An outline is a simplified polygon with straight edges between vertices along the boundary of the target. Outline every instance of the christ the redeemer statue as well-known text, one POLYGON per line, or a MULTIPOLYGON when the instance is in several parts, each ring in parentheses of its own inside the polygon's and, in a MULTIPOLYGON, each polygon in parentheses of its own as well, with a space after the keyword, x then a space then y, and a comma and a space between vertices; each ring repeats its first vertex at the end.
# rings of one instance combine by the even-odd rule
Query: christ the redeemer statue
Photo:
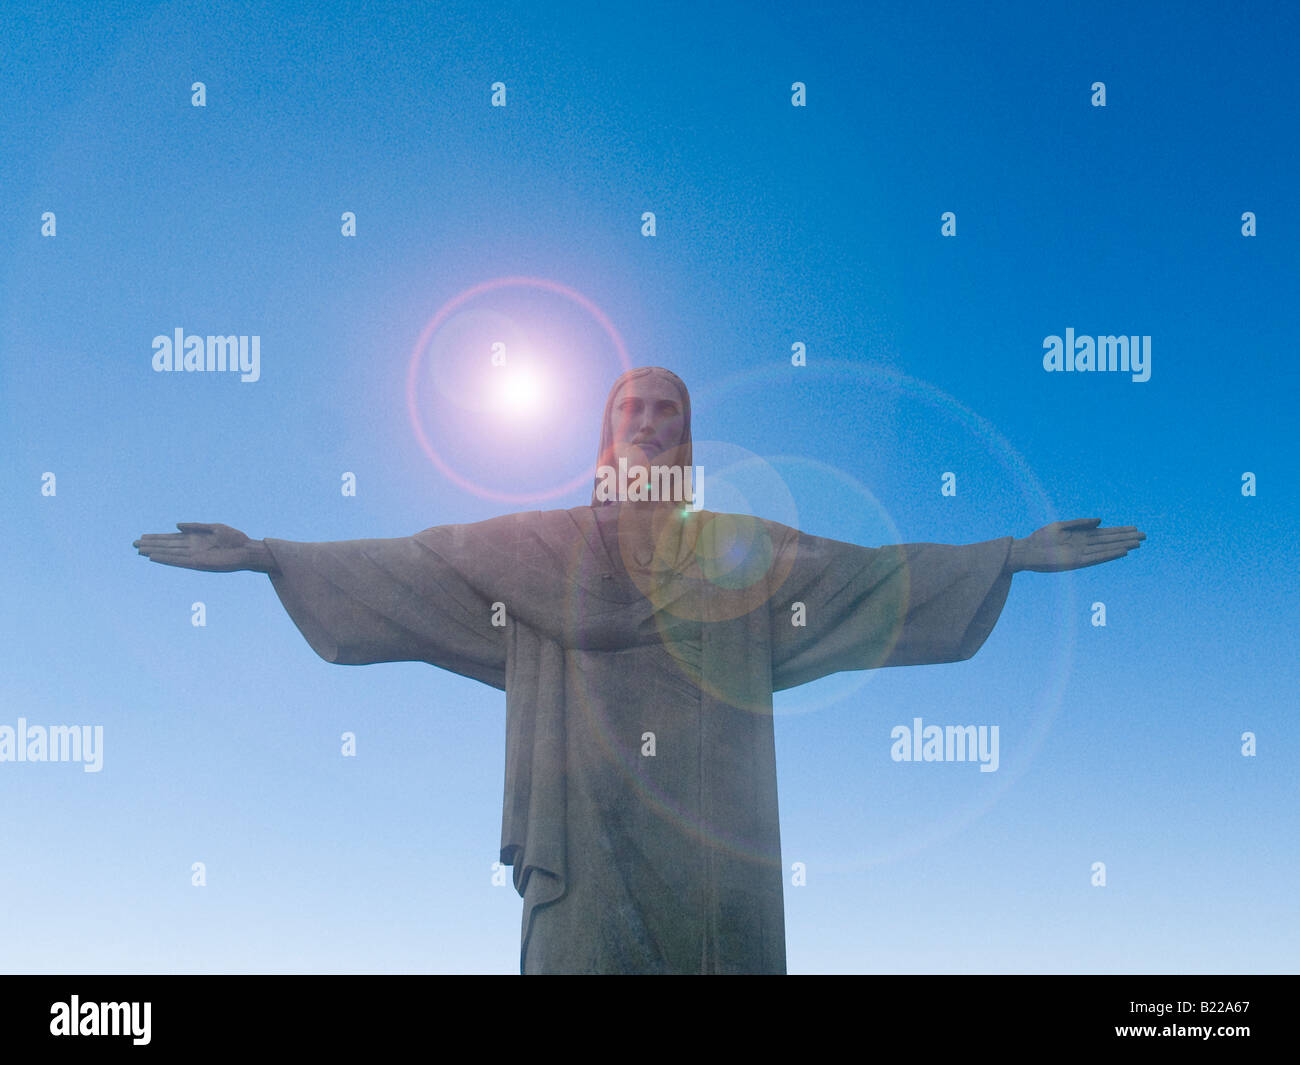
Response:
MULTIPOLYGON (((472 524, 437 526, 406 538, 314 543, 252 539, 223 524, 180 524, 178 533, 142 536, 134 545, 154 562, 202 570, 266 572, 292 620, 322 659, 342 664, 421 660, 505 690, 508 713, 501 855, 523 900, 521 972, 784 973, 786 963, 772 694, 837 671, 960 661, 975 655, 999 618, 1014 572, 1071 570, 1122 557, 1146 537, 1134 527, 1099 528, 1100 518, 1052 523, 1022 541, 1009 537, 959 547, 926 543, 870 548, 820 538, 759 518, 685 509, 680 502, 613 500, 594 492, 592 506, 514 514, 472 524)), ((622 374, 609 394, 602 421, 597 468, 631 456, 687 469, 692 465, 690 398, 679 377, 659 367, 622 374)))

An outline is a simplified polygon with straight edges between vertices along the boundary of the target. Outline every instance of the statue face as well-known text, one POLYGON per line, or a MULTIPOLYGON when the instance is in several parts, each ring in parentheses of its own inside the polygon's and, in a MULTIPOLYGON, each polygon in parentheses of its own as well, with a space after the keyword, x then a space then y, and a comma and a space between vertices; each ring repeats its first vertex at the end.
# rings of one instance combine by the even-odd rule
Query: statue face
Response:
POLYGON ((684 414, 678 389, 670 382, 651 374, 627 382, 621 386, 611 407, 612 439, 615 444, 635 444, 643 450, 648 460, 682 443, 684 414))

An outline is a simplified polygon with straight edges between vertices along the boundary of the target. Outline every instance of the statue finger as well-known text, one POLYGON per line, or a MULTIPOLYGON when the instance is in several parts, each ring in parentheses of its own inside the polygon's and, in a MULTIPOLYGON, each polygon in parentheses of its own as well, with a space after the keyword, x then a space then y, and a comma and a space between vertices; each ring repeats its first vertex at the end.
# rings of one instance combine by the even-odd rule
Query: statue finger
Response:
POLYGON ((1087 541, 1089 546, 1093 546, 1126 542, 1138 543, 1138 538, 1131 533, 1125 532, 1104 533, 1101 529, 1089 533, 1087 541))
POLYGON ((1089 556, 1082 559, 1076 568, 1086 568, 1104 563, 1122 557, 1124 553, 1120 552, 1096 556, 1089 556))
POLYGON ((1131 538, 1121 540, 1099 543, 1090 543, 1083 548, 1084 553, 1093 553, 1117 550, 1127 550, 1136 549, 1140 546, 1140 542, 1131 538))
POLYGON ((1083 565, 1093 565, 1123 557, 1128 553, 1127 549, 1108 548, 1100 551, 1093 551, 1085 552, 1083 556, 1083 565))
POLYGON ((188 568, 191 568, 192 560, 188 555, 152 554, 147 556, 151 562, 159 564, 188 568))
POLYGON ((140 553, 148 555, 151 559, 160 560, 166 560, 187 559, 193 557, 193 553, 184 549, 177 549, 156 548, 152 549, 143 549, 140 553))

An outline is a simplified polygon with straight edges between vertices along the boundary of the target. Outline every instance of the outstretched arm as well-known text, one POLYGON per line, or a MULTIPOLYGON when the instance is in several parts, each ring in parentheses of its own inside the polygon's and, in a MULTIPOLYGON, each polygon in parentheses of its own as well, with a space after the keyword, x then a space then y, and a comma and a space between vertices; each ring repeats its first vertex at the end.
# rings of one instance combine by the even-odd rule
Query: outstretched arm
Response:
POLYGON ((1100 518, 1056 522, 1039 529, 1028 538, 1013 541, 1005 569, 1011 573, 1027 570, 1038 572, 1057 572, 1087 567, 1123 557, 1131 550, 1136 550, 1147 536, 1133 526, 1100 528, 1100 518))
POLYGON ((178 533, 160 534, 144 534, 132 544, 141 555, 162 564, 212 572, 254 571, 271 574, 277 569, 274 560, 264 541, 251 539, 242 532, 224 524, 177 523, 178 533))
MULTIPOLYGON (((251 540, 241 532, 223 524, 180 523, 176 534, 147 534, 134 542, 141 555, 161 564, 215 572, 246 570, 267 573, 281 602, 314 651, 328 662, 347 664, 422 660, 505 690, 507 629, 493 623, 493 605, 465 579, 457 566, 473 563, 474 545, 457 547, 446 528, 426 530, 425 534, 443 533, 428 544, 419 537, 309 543, 280 540, 251 540)), ((514 530, 507 527, 497 534, 501 540, 514 530)))

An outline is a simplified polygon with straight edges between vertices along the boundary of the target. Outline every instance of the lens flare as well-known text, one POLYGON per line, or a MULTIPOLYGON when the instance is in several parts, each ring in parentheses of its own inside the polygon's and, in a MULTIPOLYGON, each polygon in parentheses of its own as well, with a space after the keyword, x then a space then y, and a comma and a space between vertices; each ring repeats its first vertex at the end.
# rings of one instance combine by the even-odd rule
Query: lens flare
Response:
MULTIPOLYGON (((1054 598, 1053 612, 1060 622, 1054 660, 1035 667, 1036 686, 1020 692, 1024 743, 1014 748, 1012 761, 1003 754, 1003 768, 991 786, 978 788, 899 837, 889 836, 860 844, 857 856, 849 850, 828 864, 838 872, 868 869, 895 862, 943 842, 986 814, 1027 772, 1046 741, 1064 698, 1079 635, 1076 593, 1071 582, 1053 582, 1050 593, 1054 598)), ((1034 470, 995 425, 940 388, 884 364, 827 359, 806 367, 808 383, 821 379, 833 384, 836 394, 861 396, 865 410, 871 401, 897 403, 890 411, 895 426, 917 424, 918 408, 926 418, 941 417, 945 439, 976 442, 975 452, 998 464, 1025 515, 1041 524, 1061 518, 1034 470)), ((692 395, 694 411, 706 416, 711 408, 737 402, 748 388, 763 400, 776 389, 788 387, 789 373, 778 365, 743 372, 696 388, 692 395)), ((892 516, 863 485, 853 489, 854 478, 844 473, 846 490, 855 490, 876 524, 884 524, 878 543, 903 542, 892 516)), ((822 688, 832 696, 830 704, 809 704, 807 696, 785 696, 783 704, 811 710, 841 702, 869 676, 863 672, 862 681, 822 688)), ((938 423, 922 422, 932 434, 940 429, 938 423)), ((778 715, 790 712, 777 706, 778 715)))
MULTIPOLYGON (((429 402, 432 395, 452 396, 457 409, 493 416, 492 407, 500 418, 535 425, 546 412, 547 399, 554 407, 565 381, 552 379, 508 355, 506 364, 490 369, 501 374, 499 381, 484 383, 473 367, 472 358, 462 359, 457 354, 463 341, 485 338, 508 345, 533 334, 536 326, 527 319, 516 321, 499 309, 467 307, 475 301, 501 291, 549 294, 563 298, 586 315, 606 337, 614 364, 600 371, 614 377, 632 367, 625 343, 610 319, 592 300, 574 289, 549 279, 516 276, 498 278, 469 287, 441 306, 421 332, 409 359, 406 385, 407 413, 417 442, 432 464, 453 483, 477 496, 509 504, 534 504, 565 495, 593 481, 594 465, 586 465, 572 477, 533 491, 509 492, 477 481, 454 466, 455 442, 451 443, 450 458, 435 447, 426 423, 438 406, 429 402), (441 353, 452 362, 439 362, 432 350, 440 338, 448 341, 448 350, 441 353), (448 333, 465 334, 442 338, 444 327, 448 333)), ((591 368, 572 358, 557 361, 561 375, 591 372, 591 368)), ((483 343, 477 357, 491 351, 491 343, 483 343)))

